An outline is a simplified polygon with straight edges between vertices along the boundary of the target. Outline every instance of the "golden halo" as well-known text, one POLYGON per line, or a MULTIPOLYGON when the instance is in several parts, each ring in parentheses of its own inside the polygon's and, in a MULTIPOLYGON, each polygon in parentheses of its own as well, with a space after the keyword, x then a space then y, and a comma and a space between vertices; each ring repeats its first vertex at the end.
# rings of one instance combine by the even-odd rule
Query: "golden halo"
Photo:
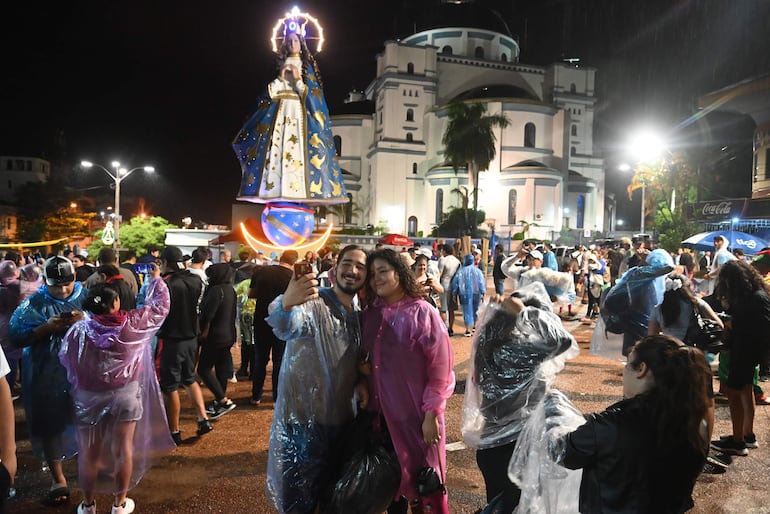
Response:
POLYGON ((279 42, 282 42, 287 28, 301 34, 305 41, 316 40, 317 44, 316 53, 321 52, 324 40, 323 33, 323 29, 318 20, 308 13, 301 12, 297 6, 294 6, 291 11, 285 14, 284 18, 279 19, 273 29, 271 40, 272 48, 273 52, 278 52, 279 42), (312 23, 317 35, 306 35, 306 28, 308 23, 312 23))

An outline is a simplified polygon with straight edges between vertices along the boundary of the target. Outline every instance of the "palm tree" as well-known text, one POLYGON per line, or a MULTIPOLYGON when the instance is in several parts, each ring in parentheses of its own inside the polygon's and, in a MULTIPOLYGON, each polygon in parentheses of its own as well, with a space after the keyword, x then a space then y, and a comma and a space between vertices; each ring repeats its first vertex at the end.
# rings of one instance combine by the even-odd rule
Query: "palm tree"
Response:
POLYGON ((470 194, 467 187, 461 185, 451 191, 453 193, 457 194, 461 201, 464 217, 464 230, 471 228, 471 224, 469 222, 468 214, 468 210, 469 198, 470 194))
POLYGON ((357 214, 362 214, 363 210, 355 201, 351 200, 348 202, 340 204, 328 205, 326 208, 328 213, 334 215, 337 219, 341 226, 346 223, 347 215, 349 212, 352 218, 357 214))
MULTIPOLYGON (((445 155, 457 174, 460 167, 466 167, 473 196, 473 219, 475 223, 478 206, 478 180, 480 171, 487 170, 496 153, 496 137, 493 131, 494 127, 507 128, 510 124, 510 120, 503 114, 487 115, 486 105, 479 103, 453 102, 449 106, 449 123, 443 137, 442 142, 445 148, 445 155)), ((475 226, 471 228, 471 233, 475 233, 475 226)))

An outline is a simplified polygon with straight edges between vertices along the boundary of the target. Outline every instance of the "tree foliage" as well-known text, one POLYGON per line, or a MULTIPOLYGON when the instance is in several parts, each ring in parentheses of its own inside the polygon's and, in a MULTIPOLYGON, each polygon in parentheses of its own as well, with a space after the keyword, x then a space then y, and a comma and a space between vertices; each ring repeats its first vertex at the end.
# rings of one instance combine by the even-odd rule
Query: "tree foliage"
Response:
POLYGON ((33 215, 28 213, 19 215, 16 239, 21 242, 30 242, 52 240, 67 237, 73 237, 77 238, 89 235, 89 223, 96 217, 96 213, 85 213, 67 208, 60 208, 52 212, 39 212, 33 215))
MULTIPOLYGON (((119 236, 122 249, 133 250, 137 255, 141 255, 145 254, 147 249, 150 245, 163 246, 165 241, 165 233, 166 229, 180 228, 168 222, 165 218, 158 216, 153 216, 147 218, 137 217, 133 217, 128 223, 124 223, 119 226, 119 236)), ((101 240, 102 230, 98 230, 94 235, 94 241, 88 248, 89 255, 96 255, 104 245, 101 240)))
MULTIPOLYGON (((505 128, 510 125, 510 121, 504 114, 486 115, 487 109, 485 104, 477 103, 454 102, 449 105, 448 110, 449 123, 442 139, 447 159, 457 173, 461 167, 465 167, 468 173, 473 199, 473 212, 478 213, 478 181, 480 172, 488 169, 490 163, 496 155, 496 138, 493 128, 505 128)), ((475 235, 477 223, 471 227, 465 227, 466 232, 475 235)), ((473 214, 471 219, 477 219, 478 215, 473 214)))
MULTIPOLYGON (((431 237, 449 237, 456 238, 464 235, 468 225, 467 219, 468 209, 452 208, 448 213, 444 213, 442 222, 432 230, 431 237)), ((476 211, 476 226, 482 223, 486 217, 485 211, 476 211)))

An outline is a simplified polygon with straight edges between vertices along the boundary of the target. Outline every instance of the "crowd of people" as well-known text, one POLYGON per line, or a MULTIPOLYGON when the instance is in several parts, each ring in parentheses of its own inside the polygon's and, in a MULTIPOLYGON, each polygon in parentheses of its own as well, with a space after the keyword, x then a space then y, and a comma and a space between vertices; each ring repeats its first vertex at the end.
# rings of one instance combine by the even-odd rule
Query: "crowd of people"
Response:
MULTIPOLYGON (((452 333, 455 311, 461 310, 466 337, 475 334, 461 427, 466 442, 476 448, 490 506, 512 513, 516 506, 557 505, 571 495, 575 510, 588 513, 601 510, 681 512, 692 506, 691 488, 705 465, 728 467, 728 455, 743 456, 758 445, 753 426, 756 382, 760 365, 766 366, 770 346, 753 335, 758 322, 770 326, 770 297, 764 276, 770 271, 770 251, 762 252, 752 263, 715 254, 714 293, 702 299, 691 283, 698 266, 683 254, 662 268, 664 288, 644 318, 647 333, 631 337, 624 374, 624 401, 586 419, 552 386, 555 375, 578 350, 573 337, 565 330, 554 306, 569 303, 565 282, 599 301, 602 291, 648 267, 665 251, 646 248, 576 249, 573 258, 586 273, 576 278, 574 263, 559 270, 548 244, 542 250, 526 241, 524 252, 507 258, 499 245, 489 260, 495 291, 487 293, 484 261, 473 248, 459 259, 462 248, 444 244, 398 252, 380 247, 370 252, 356 246, 300 256, 292 249, 266 259, 245 250, 235 262, 225 250, 216 264, 205 247, 185 256, 178 247, 148 248, 148 255, 122 266, 111 248, 101 250, 92 269, 85 256, 53 255, 43 262, 17 266, 12 251, 0 265, 0 370, 6 377, 0 390, 0 487, 11 487, 15 472, 12 396, 20 370, 25 415, 34 454, 47 465, 53 482, 44 500, 53 506, 69 503, 70 490, 61 462, 78 455, 78 480, 83 493, 78 514, 96 513, 95 493, 113 494, 112 514, 132 513, 136 505, 127 494, 157 460, 180 445, 192 442, 181 434, 179 388, 186 389, 197 419, 197 437, 215 429, 211 422, 237 408, 227 393, 228 383, 239 378, 252 380, 251 405, 261 405, 271 360, 273 415, 268 453, 267 494, 278 512, 331 512, 351 465, 351 430, 363 431, 391 457, 390 480, 380 480, 387 512, 418 512, 425 500, 423 467, 446 479, 446 401, 454 392, 452 333), (727 348, 720 356, 720 392, 714 392, 706 353, 688 344, 692 311, 722 327, 727 348), (714 440, 714 397, 721 393, 729 401, 733 433, 714 440), (648 455, 669 455, 671 446, 686 450, 687 458, 675 459, 664 470, 648 461, 648 455), (583 470, 583 475, 535 473, 532 462, 583 470), (240 366, 235 370, 232 348, 240 344, 240 366), (622 477, 605 469, 635 469, 622 477), (648 492, 664 490, 663 501, 648 492)), ((449 512, 444 485, 433 508, 449 512)))

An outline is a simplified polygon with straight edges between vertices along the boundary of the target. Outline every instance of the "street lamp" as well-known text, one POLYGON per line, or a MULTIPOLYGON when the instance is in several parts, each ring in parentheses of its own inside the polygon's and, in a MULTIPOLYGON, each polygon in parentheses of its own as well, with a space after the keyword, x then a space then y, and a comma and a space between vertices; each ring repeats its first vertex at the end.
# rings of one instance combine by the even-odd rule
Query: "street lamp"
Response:
POLYGON ((115 235, 113 245, 116 250, 120 248, 119 235, 120 211, 120 183, 135 171, 140 170, 150 173, 155 171, 154 167, 150 166, 141 166, 130 169, 121 166, 118 161, 111 161, 111 168, 115 169, 113 171, 99 164, 88 161, 81 161, 81 167, 88 169, 96 167, 104 171, 113 181, 115 185, 113 230, 115 235))

